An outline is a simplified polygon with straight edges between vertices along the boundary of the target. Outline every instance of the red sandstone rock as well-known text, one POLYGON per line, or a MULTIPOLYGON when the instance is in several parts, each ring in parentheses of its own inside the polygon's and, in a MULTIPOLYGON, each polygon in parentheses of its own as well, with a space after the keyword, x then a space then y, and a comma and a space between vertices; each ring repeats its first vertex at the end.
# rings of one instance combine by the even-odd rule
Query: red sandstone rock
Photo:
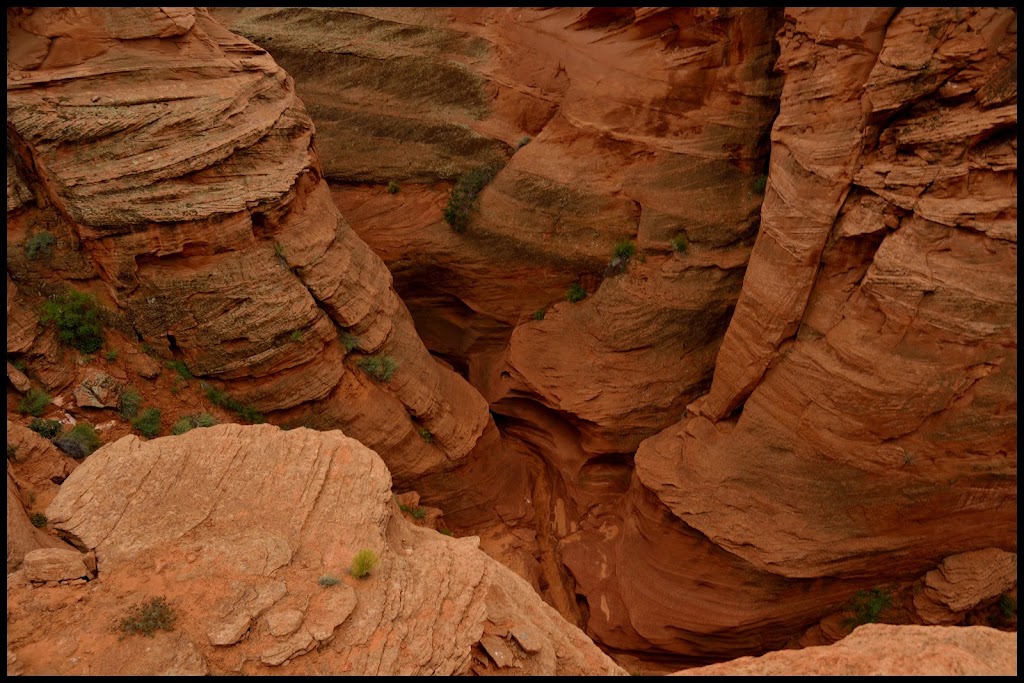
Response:
MULTIPOLYGON (((75 587, 55 589, 37 598, 32 588, 9 584, 9 607, 12 611, 9 645, 28 673, 44 670, 74 673, 118 670, 115 659, 131 652, 132 637, 121 640, 107 627, 132 603, 165 594, 176 613, 175 635, 211 673, 270 673, 280 665, 289 674, 448 674, 468 672, 473 650, 484 634, 526 628, 535 638, 526 649, 503 637, 512 665, 523 673, 583 675, 622 672, 580 632, 539 599, 525 582, 478 550, 476 538, 452 539, 404 522, 392 498, 390 476, 378 455, 339 432, 318 432, 302 428, 284 431, 272 426, 222 425, 145 443, 132 435, 98 450, 77 469, 48 510, 53 525, 96 552, 101 589, 75 594, 75 587), (81 641, 76 658, 41 658, 36 655, 49 627, 31 607, 33 599, 47 602, 46 622, 63 622, 74 609, 75 623, 66 634, 81 641), (364 580, 346 575, 353 557, 360 549, 373 549, 380 561, 364 580), (326 586, 323 576, 333 576, 339 583, 326 586)), ((167 636, 158 633, 154 643, 162 648, 167 636)))
POLYGON ((1016 635, 980 626, 960 628, 868 624, 858 628, 852 635, 832 645, 774 652, 756 658, 745 657, 729 662, 686 670, 674 675, 695 676, 718 675, 741 676, 963 676, 1015 676, 1017 672, 1016 635))

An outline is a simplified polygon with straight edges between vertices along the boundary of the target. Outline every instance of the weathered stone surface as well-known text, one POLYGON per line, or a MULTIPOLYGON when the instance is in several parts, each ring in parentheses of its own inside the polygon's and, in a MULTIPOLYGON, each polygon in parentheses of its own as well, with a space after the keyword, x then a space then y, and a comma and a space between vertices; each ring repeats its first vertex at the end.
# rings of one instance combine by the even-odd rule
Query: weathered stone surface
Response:
POLYGON ((76 579, 89 576, 90 572, 84 564, 82 553, 76 550, 56 548, 40 548, 27 553, 24 558, 24 568, 26 577, 32 581, 60 581, 76 579))
POLYGON ((997 597, 1017 585, 1017 553, 1010 553, 994 548, 984 550, 962 553, 945 558, 936 569, 928 572, 924 577, 922 589, 914 598, 914 606, 919 616, 928 624, 955 624, 962 620, 964 613, 983 602, 997 597))
POLYGON ((108 374, 94 368, 90 368, 86 372, 85 377, 79 385, 74 388, 73 396, 79 407, 109 408, 118 406, 122 385, 108 374))
POLYGON ((8 380, 17 391, 24 393, 28 391, 31 387, 31 383, 27 376, 10 363, 8 361, 7 366, 7 376, 8 380))
POLYGON ((1017 635, 981 626, 959 628, 868 624, 857 628, 852 635, 832 645, 774 652, 758 657, 744 657, 725 663, 691 669, 674 674, 688 676, 947 676, 1017 676, 1017 635))
POLYGON ((31 673, 46 665, 71 674, 123 650, 115 635, 96 627, 138 599, 138 576, 147 573, 146 591, 165 595, 178 614, 174 631, 194 646, 212 671, 229 670, 243 660, 251 674, 288 663, 288 673, 307 676, 342 670, 355 674, 451 674, 468 672, 472 647, 479 642, 487 624, 512 620, 534 633, 543 651, 516 655, 517 666, 530 673, 588 675, 622 672, 586 636, 539 599, 528 584, 478 550, 476 538, 453 539, 407 523, 395 512, 387 469, 376 454, 338 431, 320 432, 303 428, 283 431, 273 426, 221 425, 145 442, 131 435, 98 450, 69 477, 48 510, 51 524, 96 553, 102 577, 102 591, 90 591, 77 603, 55 605, 54 610, 76 609, 77 627, 103 642, 93 653, 52 665, 31 655, 47 628, 26 605, 27 596, 11 588, 9 603, 17 630, 10 637, 11 647, 31 673), (268 628, 251 626, 262 612, 275 619, 302 606, 302 625, 280 638, 268 628), (346 575, 354 554, 371 548, 381 560, 364 580, 346 575), (343 577, 341 584, 324 588, 317 581, 324 573, 343 577))
MULTIPOLYGON (((441 471, 470 454, 491 422, 485 402, 459 376, 435 362, 419 340, 407 310, 392 289, 388 269, 350 229, 331 202, 312 143, 313 128, 288 76, 264 50, 225 30, 204 10, 37 8, 12 13, 7 32, 12 55, 8 107, 12 146, 52 206, 29 208, 8 237, 17 244, 45 211, 63 226, 84 263, 76 278, 97 280, 147 344, 169 347, 194 375, 263 412, 279 411, 278 421, 344 427, 381 451, 400 479, 441 471), (357 365, 366 356, 389 357, 397 367, 394 379, 373 382, 357 365), (420 425, 433 435, 429 444, 417 433, 420 425)), ((8 338, 9 352, 30 344, 34 319, 25 319, 8 338)), ((11 272, 15 280, 48 277, 22 256, 11 272)), ((142 359, 135 369, 144 377, 155 378, 153 365, 142 359)))

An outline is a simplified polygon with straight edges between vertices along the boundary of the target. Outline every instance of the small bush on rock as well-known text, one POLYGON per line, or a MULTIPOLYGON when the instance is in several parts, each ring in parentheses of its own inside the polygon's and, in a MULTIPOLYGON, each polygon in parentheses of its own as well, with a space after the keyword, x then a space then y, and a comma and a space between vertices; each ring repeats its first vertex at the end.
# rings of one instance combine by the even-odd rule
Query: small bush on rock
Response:
POLYGON ((319 578, 318 582, 320 586, 325 588, 330 587, 336 585, 340 583, 340 579, 336 577, 329 575, 324 575, 319 578))
POLYGON ((94 296, 71 289, 54 299, 46 301, 43 305, 40 319, 43 324, 56 326, 59 341, 87 354, 100 350, 104 342, 99 306, 94 296))
POLYGON ((127 635, 140 634, 147 637, 151 637, 157 629, 172 631, 177 617, 165 597, 156 597, 147 602, 133 606, 126 617, 121 620, 119 629, 127 635))
POLYGON ((60 433, 61 429, 61 423, 56 420, 33 418, 28 426, 31 430, 48 439, 52 439, 60 433))
POLYGON ((36 512, 38 513, 34 513, 30 516, 30 520, 33 525, 38 528, 42 528, 46 527, 48 523, 48 519, 45 514, 40 513, 36 512))
POLYGON ((587 296, 587 290, 579 283, 573 283, 566 292, 566 299, 571 302, 574 303, 581 301, 587 296))
POLYGON ((147 408, 137 418, 132 421, 132 426, 143 435, 149 438, 155 437, 159 434, 161 427, 161 410, 154 408, 147 408))
POLYGON ((56 237, 51 233, 47 231, 40 231, 29 237, 25 244, 26 254, 30 260, 34 260, 43 259, 47 260, 52 257, 53 252, 53 248, 56 243, 56 237))
POLYGON ((398 368, 397 362, 392 358, 388 356, 368 356, 359 360, 357 364, 360 369, 375 380, 379 382, 387 382, 398 368))
POLYGON ((142 402, 142 398, 139 392, 131 387, 122 392, 119 401, 119 407, 121 415, 126 419, 132 419, 136 417, 142 402))
POLYGON ((77 460, 81 460, 90 455, 103 443, 95 427, 85 422, 79 422, 68 433, 53 441, 54 445, 71 457, 77 460))
POLYGON ((23 414, 28 414, 36 417, 40 416, 51 401, 51 397, 43 391, 33 388, 32 387, 18 403, 18 410, 23 414))
POLYGON ((358 552, 351 563, 350 573, 353 577, 360 578, 366 578, 378 564, 378 558, 375 552, 367 548, 358 552))

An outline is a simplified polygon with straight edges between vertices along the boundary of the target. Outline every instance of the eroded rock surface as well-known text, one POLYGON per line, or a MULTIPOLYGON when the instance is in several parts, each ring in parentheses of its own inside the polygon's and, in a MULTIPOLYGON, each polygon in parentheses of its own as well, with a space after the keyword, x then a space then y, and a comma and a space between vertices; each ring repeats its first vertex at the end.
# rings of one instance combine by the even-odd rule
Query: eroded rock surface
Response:
POLYGON ((283 430, 272 426, 223 425, 147 442, 130 435, 97 451, 74 472, 47 511, 53 526, 96 554, 100 583, 65 588, 35 589, 9 581, 10 647, 28 674, 49 670, 67 674, 118 671, 116 659, 129 653, 138 637, 119 640, 112 629, 130 605, 164 595, 177 616, 174 635, 157 632, 154 642, 159 648, 180 642, 212 673, 266 673, 282 665, 288 674, 414 675, 467 673, 471 667, 495 668, 496 662, 481 661, 484 635, 500 640, 510 659, 502 664, 518 672, 539 675, 586 675, 622 673, 587 637, 540 600, 527 583, 480 551, 474 537, 455 539, 404 522, 391 493, 391 478, 379 456, 339 431, 283 430), (49 636, 46 622, 59 623, 74 612, 76 625, 65 632, 79 641, 74 659, 37 659, 37 648, 49 636), (352 559, 361 549, 374 552, 379 562, 364 579, 347 575, 352 559), (49 606, 45 617, 31 608, 40 602, 49 606))
POLYGON ((1017 676, 1017 648, 1016 635, 981 626, 954 628, 869 624, 860 627, 850 636, 832 645, 774 652, 756 658, 744 657, 729 662, 686 670, 675 675, 694 676, 846 676, 1017 676))

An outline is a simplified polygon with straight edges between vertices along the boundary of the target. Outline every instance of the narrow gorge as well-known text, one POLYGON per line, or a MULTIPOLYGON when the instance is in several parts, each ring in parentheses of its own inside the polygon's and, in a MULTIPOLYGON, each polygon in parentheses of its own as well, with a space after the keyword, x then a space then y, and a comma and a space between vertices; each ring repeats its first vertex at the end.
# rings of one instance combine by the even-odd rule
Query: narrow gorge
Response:
POLYGON ((913 651, 973 653, 939 673, 1015 673, 1017 572, 1016 367, 1016 10, 1002 8, 16 8, 8 10, 8 672, 32 674, 495 674, 572 675, 665 673, 772 652, 781 672, 814 673, 817 646, 913 651), (179 614, 156 651, 111 629, 132 601, 165 593, 179 614), (99 341, 77 346, 62 324, 95 306, 99 341), (334 578, 362 547, 381 559, 371 576, 334 578), (81 424, 98 437, 91 456, 66 445, 81 424), (42 557, 72 562, 62 575, 42 557))

